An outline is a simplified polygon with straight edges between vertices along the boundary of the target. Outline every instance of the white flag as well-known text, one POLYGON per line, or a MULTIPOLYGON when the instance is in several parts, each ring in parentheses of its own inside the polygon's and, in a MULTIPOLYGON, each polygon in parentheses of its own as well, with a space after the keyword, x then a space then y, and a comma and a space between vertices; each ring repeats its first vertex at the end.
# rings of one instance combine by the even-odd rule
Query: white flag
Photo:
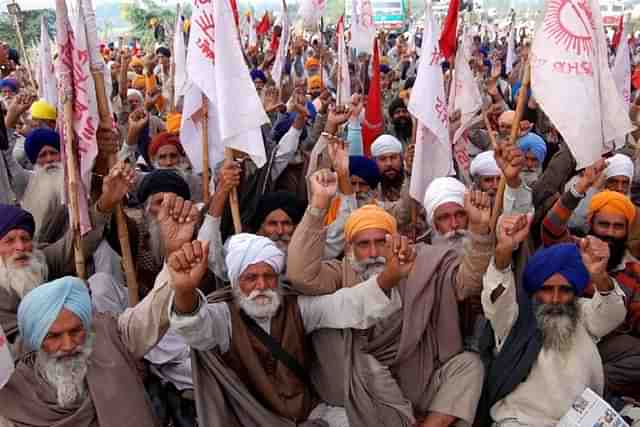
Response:
POLYGON ((471 58, 470 51, 472 44, 472 35, 465 29, 462 46, 458 50, 456 54, 455 63, 454 80, 451 88, 449 112, 460 111, 461 114, 461 125, 456 131, 454 136, 453 143, 457 143, 460 138, 471 124, 474 118, 482 106, 482 97, 479 88, 469 64, 471 58))
POLYGON ((271 73, 273 80, 278 88, 280 87, 281 83, 282 75, 286 60, 289 46, 290 34, 290 25, 287 8, 285 0, 283 0, 283 7, 281 23, 281 37, 271 73))
POLYGON ((573 0, 557 1, 549 0, 547 4, 543 21, 535 36, 532 46, 531 81, 533 95, 563 137, 577 162, 578 169, 588 166, 600 158, 602 154, 615 148, 618 141, 633 129, 623 101, 616 88, 608 63, 607 49, 599 5, 595 0, 580 2, 573 0))
POLYGON ((629 46, 627 36, 625 31, 622 31, 621 38, 617 50, 614 65, 612 71, 613 76, 616 86, 625 106, 627 113, 631 104, 631 67, 629 46))
POLYGON ((505 66, 507 74, 511 73, 514 64, 516 59, 516 52, 515 48, 516 38, 516 26, 512 23, 509 33, 506 61, 505 66))
POLYGON ((318 25, 321 17, 324 13, 326 6, 326 0, 301 0, 299 6, 298 15, 304 27, 316 29, 318 25))
POLYGON ((424 19, 425 27, 423 33, 423 50, 424 54, 421 58, 415 82, 408 105, 409 112, 418 120, 418 127, 416 133, 416 143, 410 185, 410 196, 422 203, 426 189, 433 179, 451 174, 453 170, 452 151, 449 141, 448 114, 441 64, 441 56, 438 45, 439 35, 431 8, 431 2, 428 1, 424 19))
POLYGON ((1 326, 0 327, 0 388, 4 387, 7 383, 11 377, 14 371, 14 364, 12 356, 9 349, 9 344, 5 334, 1 326))
POLYGON ((337 97, 336 101, 337 105, 345 105, 351 102, 351 86, 347 52, 344 28, 344 18, 341 16, 337 26, 336 34, 338 41, 338 49, 337 53, 338 57, 337 84, 337 97))
POLYGON ((185 88, 187 80, 186 65, 186 50, 184 38, 183 25, 180 14, 178 14, 176 20, 175 32, 174 36, 173 45, 174 78, 174 95, 177 101, 179 96, 184 95, 185 88))
POLYGON ((351 35, 351 47, 356 49, 360 52, 366 52, 371 53, 373 42, 376 32, 373 16, 373 11, 371 3, 371 0, 352 0, 352 13, 350 29, 351 35))
POLYGON ((249 16, 248 42, 248 46, 250 49, 253 48, 257 47, 258 41, 256 29, 256 25, 254 15, 252 11, 249 16))
POLYGON ((38 74, 39 96, 44 99, 50 104, 56 106, 58 105, 57 86, 57 80, 53 63, 49 35, 46 22, 46 18, 43 14, 41 17, 41 38, 39 48, 39 65, 38 74))

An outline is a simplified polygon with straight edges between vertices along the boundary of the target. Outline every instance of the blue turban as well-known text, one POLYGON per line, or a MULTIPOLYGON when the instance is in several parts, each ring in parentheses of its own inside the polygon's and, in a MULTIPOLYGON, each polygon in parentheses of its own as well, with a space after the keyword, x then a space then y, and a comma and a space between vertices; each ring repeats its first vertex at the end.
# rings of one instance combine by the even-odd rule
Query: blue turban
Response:
POLYGON ((386 64, 380 64, 380 71, 382 74, 386 74, 391 71, 391 68, 386 64))
MULTIPOLYGON (((273 126, 270 135, 271 139, 275 142, 279 142, 285 134, 289 131, 293 124, 297 116, 298 112, 288 112, 281 115, 277 120, 273 126)), ((304 140, 307 135, 306 127, 307 126, 303 127, 301 137, 300 135, 300 140, 304 140)))
POLYGON ((47 128, 39 128, 30 132, 26 138, 24 146, 27 156, 32 164, 36 163, 39 154, 44 146, 50 146, 54 148, 58 151, 60 151, 60 137, 57 132, 47 128))
POLYGON ((523 274, 523 287, 530 295, 541 289, 545 281, 556 273, 562 275, 572 286, 577 296, 581 296, 590 281, 590 276, 586 268, 583 263, 578 247, 573 243, 563 243, 539 250, 529 259, 523 274))
POLYGON ((92 306, 88 288, 82 280, 71 276, 66 276, 38 287, 27 293, 20 303, 17 315, 19 332, 30 349, 36 351, 40 350, 44 339, 48 333, 51 326, 57 318, 63 308, 68 310, 80 318, 86 331, 90 331, 92 318, 92 306))
POLYGON ((32 215, 27 211, 13 205, 4 204, 0 204, 0 239, 4 238, 4 236, 12 230, 17 229, 21 229, 27 231, 32 237, 35 230, 35 223, 32 215))
POLYGON ((0 88, 9 88, 15 93, 17 93, 17 84, 16 80, 12 79, 2 79, 4 80, 0 80, 0 88))
POLYGON ((544 161, 546 156, 547 150, 546 144, 542 138, 534 133, 530 132, 518 140, 518 145, 525 155, 527 153, 530 151, 534 153, 541 166, 544 161))
POLYGON ((381 179, 381 176, 377 165, 375 161, 363 156, 349 156, 349 171, 350 175, 355 175, 366 181, 369 186, 373 189, 377 187, 381 179))
POLYGON ((262 70, 256 68, 256 69, 251 70, 250 74, 251 76, 252 81, 259 80, 266 82, 267 78, 265 74, 262 70))

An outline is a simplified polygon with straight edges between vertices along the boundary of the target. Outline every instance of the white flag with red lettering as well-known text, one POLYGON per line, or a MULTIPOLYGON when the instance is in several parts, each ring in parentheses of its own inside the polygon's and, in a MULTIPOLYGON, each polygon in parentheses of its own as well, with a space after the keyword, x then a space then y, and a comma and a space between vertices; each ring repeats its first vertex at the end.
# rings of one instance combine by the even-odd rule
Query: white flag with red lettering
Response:
POLYGON ((336 34, 338 42, 338 48, 337 53, 338 59, 337 82, 337 96, 336 103, 341 106, 349 103, 351 99, 351 86, 349 69, 348 64, 348 59, 344 27, 344 15, 339 20, 337 25, 336 34))
POLYGON ((408 109, 417 120, 418 124, 416 135, 415 151, 410 184, 410 196, 422 203, 426 189, 432 180, 438 177, 447 176, 453 172, 452 151, 449 141, 448 114, 441 64, 442 59, 438 44, 439 36, 431 8, 431 2, 428 2, 424 20, 425 26, 422 46, 424 54, 421 58, 415 82, 408 105, 408 109))
POLYGON ((44 99, 50 104, 54 106, 58 106, 57 81, 55 71, 52 59, 51 45, 45 15, 41 15, 41 38, 38 52, 39 54, 38 80, 39 90, 39 96, 44 99))
POLYGON ((543 20, 532 43, 531 82, 533 95, 563 137, 576 160, 578 168, 586 167, 600 158, 602 154, 615 149, 619 141, 633 129, 622 98, 618 92, 609 67, 605 35, 599 5, 595 0, 579 2, 575 0, 548 0, 543 20))
POLYGON ((617 49, 614 65, 612 71, 613 77, 617 88, 623 101, 628 113, 631 102, 631 70, 630 53, 628 39, 625 31, 623 30, 621 35, 620 42, 617 49))
POLYGON ((283 7, 281 23, 281 28, 282 28, 280 41, 278 47, 271 74, 277 88, 281 87, 281 81, 289 47, 290 33, 291 31, 287 8, 286 1, 282 0, 283 4, 282 7, 283 7))
POLYGON ((14 371, 14 362, 11 353, 9 349, 9 344, 5 334, 1 326, 0 327, 0 388, 4 387, 7 383, 11 377, 14 371))

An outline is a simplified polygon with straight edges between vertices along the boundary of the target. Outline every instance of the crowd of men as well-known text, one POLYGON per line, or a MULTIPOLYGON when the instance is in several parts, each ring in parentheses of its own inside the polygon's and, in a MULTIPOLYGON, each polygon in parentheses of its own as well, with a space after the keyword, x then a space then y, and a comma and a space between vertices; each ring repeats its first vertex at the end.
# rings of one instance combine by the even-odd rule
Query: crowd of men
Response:
MULTIPOLYGON (((519 124, 514 109, 529 52, 528 39, 519 40, 514 68, 506 73, 507 39, 474 38, 471 66, 488 111, 467 132, 471 162, 467 172, 457 163, 455 175, 435 178, 419 201, 409 197, 416 123, 406 107, 420 60, 413 35, 387 33, 382 36, 380 65, 384 129, 364 156, 362 131, 372 68, 370 55, 358 53, 349 63, 353 96, 349 105, 336 105, 336 41, 325 34, 293 38, 281 88, 270 77, 277 43, 265 39, 262 47, 245 51, 251 77, 271 122, 261 130, 269 162, 259 169, 243 152, 212 167, 211 194, 204 194, 203 176, 194 172, 180 137, 180 101, 174 110, 170 101, 170 49, 161 45, 152 53, 102 46, 112 78, 107 88, 118 129, 100 129, 90 199, 92 230, 81 239, 89 276, 86 282, 76 275, 73 236, 67 209, 57 108, 34 95, 15 49, 0 48, 2 115, 0 138, 0 325, 11 345, 16 370, 0 392, 0 426, 112 427, 129 426, 423 426, 555 426, 587 387, 604 398, 632 424, 640 401, 640 217, 636 204, 640 180, 635 135, 630 133, 623 148, 580 170, 562 138, 531 95, 519 124), (140 302, 131 305, 114 211, 123 203, 140 302), (243 233, 234 233, 230 195, 238 194, 243 233), (521 129, 515 141, 509 139, 513 125, 521 129)), ((460 115, 452 112, 449 125, 452 136, 460 125, 460 115)), ((635 124, 639 107, 633 104, 630 116, 635 124)))

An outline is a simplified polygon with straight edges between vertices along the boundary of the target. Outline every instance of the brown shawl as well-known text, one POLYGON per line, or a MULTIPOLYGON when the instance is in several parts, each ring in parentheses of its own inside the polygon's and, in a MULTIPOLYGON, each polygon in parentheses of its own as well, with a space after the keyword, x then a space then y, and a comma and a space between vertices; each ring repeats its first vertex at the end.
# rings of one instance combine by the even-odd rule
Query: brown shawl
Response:
POLYGON ((35 360, 35 353, 26 354, 18 361, 15 372, 7 385, 0 392, 0 414, 18 426, 69 427, 154 427, 154 423, 150 404, 146 397, 145 390, 136 370, 135 361, 120 338, 116 318, 108 315, 94 315, 93 324, 95 339, 93 350, 88 362, 89 366, 86 379, 88 384, 89 396, 74 408, 60 408, 57 404, 57 398, 55 390, 43 380, 34 368, 35 360))
POLYGON ((2 285, 0 285, 0 324, 8 337, 11 341, 13 335, 18 332, 17 321, 17 311, 20 300, 19 296, 13 289, 8 290, 2 285))
POLYGON ((361 427, 373 425, 396 426, 408 426, 413 424, 411 405, 416 415, 426 414, 429 404, 426 394, 433 372, 463 350, 455 288, 455 278, 460 259, 459 254, 451 248, 420 245, 415 266, 408 279, 400 284, 399 289, 403 303, 403 309, 371 328, 368 333, 350 330, 340 331, 321 330, 313 334, 313 343, 318 360, 314 366, 313 379, 320 397, 331 404, 346 407, 351 427, 361 427), (340 384, 330 380, 341 375, 336 372, 344 372, 344 382, 340 384))

